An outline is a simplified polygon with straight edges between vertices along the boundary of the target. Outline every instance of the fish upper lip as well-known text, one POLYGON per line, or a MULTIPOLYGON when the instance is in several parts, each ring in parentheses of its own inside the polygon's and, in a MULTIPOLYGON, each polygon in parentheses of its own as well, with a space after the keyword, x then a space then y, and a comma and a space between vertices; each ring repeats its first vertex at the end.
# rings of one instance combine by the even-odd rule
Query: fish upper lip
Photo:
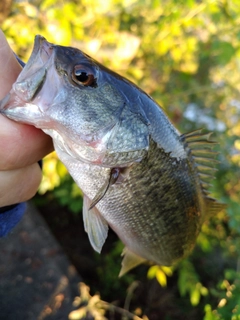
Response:
POLYGON ((43 62, 45 62, 49 59, 52 54, 54 46, 54 45, 48 42, 44 37, 40 35, 36 35, 35 37, 33 50, 33 54, 35 55, 39 54, 37 53, 39 52, 43 62))
POLYGON ((36 35, 34 40, 34 44, 32 52, 30 57, 27 63, 24 68, 25 70, 29 70, 32 66, 34 66, 38 58, 40 58, 41 63, 44 65, 51 57, 53 53, 54 46, 53 44, 48 42, 44 37, 40 35, 36 35))
MULTIPOLYGON (((54 45, 48 42, 45 38, 40 35, 35 36, 33 51, 27 63, 16 81, 13 86, 13 91, 16 96, 21 100, 25 102, 29 102, 33 100, 38 92, 39 92, 45 83, 48 70, 54 62, 54 45)), ((6 104, 4 101, 0 104, 0 108, 4 108, 6 104)))

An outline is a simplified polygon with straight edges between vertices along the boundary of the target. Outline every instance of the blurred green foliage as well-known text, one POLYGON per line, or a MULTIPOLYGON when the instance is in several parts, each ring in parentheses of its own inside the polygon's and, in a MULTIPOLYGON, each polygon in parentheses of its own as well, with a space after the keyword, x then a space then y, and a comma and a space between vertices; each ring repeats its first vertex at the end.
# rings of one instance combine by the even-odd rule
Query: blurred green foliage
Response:
MULTIPOLYGON (((240 233, 240 104, 240 0, 209 0, 203 1, 185 0, 145 0, 105 0, 81 0, 35 0, 23 1, 13 1, 10 12, 2 23, 2 28, 12 48, 23 60, 27 60, 32 49, 34 34, 41 34, 51 42, 78 47, 105 65, 133 81, 158 101, 179 129, 185 132, 201 127, 214 132, 219 145, 219 170, 213 183, 212 191, 213 195, 228 205, 227 214, 223 212, 204 224, 193 255, 174 268, 174 273, 178 278, 179 293, 182 297, 188 296, 192 305, 201 308, 205 320, 218 319, 240 319, 240 277, 239 273, 240 233)), ((67 174, 66 170, 53 153, 45 159, 43 172, 44 176, 39 192, 43 194, 50 189, 62 205, 67 205, 73 212, 79 212, 82 204, 81 193, 67 174)), ((155 275, 162 286, 166 285, 167 278, 170 274, 168 269, 155 267, 149 271, 149 276, 155 275)))

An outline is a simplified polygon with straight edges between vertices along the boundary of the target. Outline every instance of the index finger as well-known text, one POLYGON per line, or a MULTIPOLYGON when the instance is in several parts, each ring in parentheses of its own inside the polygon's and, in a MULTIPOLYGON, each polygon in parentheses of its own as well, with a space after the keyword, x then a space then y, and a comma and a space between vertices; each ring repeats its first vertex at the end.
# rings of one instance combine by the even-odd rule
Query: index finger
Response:
POLYGON ((32 164, 37 162, 50 152, 53 151, 53 147, 51 138, 43 133, 42 131, 32 126, 17 123, 4 117, 0 114, 0 170, 9 170, 21 168, 32 164))
MULTIPOLYGON (((32 164, 36 162, 53 150, 52 141, 50 137, 46 135, 40 130, 32 126, 17 123, 0 115, 0 170, 8 170, 20 168, 32 164)), ((0 99, 2 99, 10 90, 17 77, 21 70, 21 68, 7 42, 4 34, 0 30, 0 99)))

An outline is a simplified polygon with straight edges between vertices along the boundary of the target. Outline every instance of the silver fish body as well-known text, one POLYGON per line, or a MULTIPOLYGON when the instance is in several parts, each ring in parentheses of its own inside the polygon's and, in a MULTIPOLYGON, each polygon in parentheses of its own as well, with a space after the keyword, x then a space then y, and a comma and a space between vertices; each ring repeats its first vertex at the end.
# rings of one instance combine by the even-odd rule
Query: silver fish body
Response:
POLYGON ((106 238, 109 226, 115 231, 126 247, 121 275, 145 259, 163 265, 170 265, 190 253, 194 246, 202 224, 206 216, 222 210, 223 206, 209 196, 207 191, 208 183, 212 176, 213 153, 209 134, 202 134, 200 130, 182 136, 173 126, 161 108, 145 93, 132 83, 106 68, 79 50, 74 48, 59 46, 48 43, 42 36, 37 36, 31 57, 21 73, 8 96, 3 99, 0 105, 1 113, 14 120, 33 125, 41 129, 52 137, 57 154, 84 193, 83 219, 86 232, 94 249, 100 252, 106 238))

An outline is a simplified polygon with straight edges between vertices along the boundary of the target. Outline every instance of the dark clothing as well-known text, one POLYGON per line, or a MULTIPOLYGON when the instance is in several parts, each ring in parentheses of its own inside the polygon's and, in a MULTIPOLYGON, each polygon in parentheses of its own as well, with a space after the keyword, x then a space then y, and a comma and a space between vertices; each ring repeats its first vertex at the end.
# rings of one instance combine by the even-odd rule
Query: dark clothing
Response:
POLYGON ((11 229, 20 221, 26 209, 26 203, 21 203, 19 204, 0 208, 0 237, 2 237, 8 234, 11 229))

